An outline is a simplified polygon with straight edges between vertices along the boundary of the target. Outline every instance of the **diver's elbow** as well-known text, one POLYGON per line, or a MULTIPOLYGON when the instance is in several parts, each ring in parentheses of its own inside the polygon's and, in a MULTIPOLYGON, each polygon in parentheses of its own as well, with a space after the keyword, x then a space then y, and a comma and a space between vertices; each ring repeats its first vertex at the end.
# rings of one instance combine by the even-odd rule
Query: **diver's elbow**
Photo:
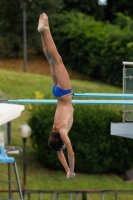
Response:
POLYGON ((70 157, 74 157, 74 152, 73 151, 68 153, 70 157))

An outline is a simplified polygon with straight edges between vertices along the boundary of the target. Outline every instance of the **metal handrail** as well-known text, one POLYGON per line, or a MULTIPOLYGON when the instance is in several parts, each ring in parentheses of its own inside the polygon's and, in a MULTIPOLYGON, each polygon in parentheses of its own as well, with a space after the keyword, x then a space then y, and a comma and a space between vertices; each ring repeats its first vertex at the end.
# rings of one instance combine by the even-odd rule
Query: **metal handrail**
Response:
MULTIPOLYGON (((133 190, 23 190, 24 200, 32 200, 32 197, 36 194, 38 194, 38 198, 37 199, 41 200, 45 200, 45 194, 51 194, 51 200, 62 200, 61 195, 62 194, 69 194, 68 199, 69 200, 86 200, 90 199, 87 196, 87 195, 92 194, 99 194, 101 195, 99 199, 100 200, 106 200, 106 195, 108 194, 112 194, 114 196, 114 200, 118 200, 118 195, 121 194, 132 194, 133 196, 133 190), (73 197, 74 193, 76 195, 73 197), (80 195, 80 199, 79 197, 80 195)), ((8 190, 0 190, 0 193, 4 193, 8 192, 8 190)), ((19 191, 15 190, 11 190, 12 194, 13 197, 13 193, 17 193, 19 191)))

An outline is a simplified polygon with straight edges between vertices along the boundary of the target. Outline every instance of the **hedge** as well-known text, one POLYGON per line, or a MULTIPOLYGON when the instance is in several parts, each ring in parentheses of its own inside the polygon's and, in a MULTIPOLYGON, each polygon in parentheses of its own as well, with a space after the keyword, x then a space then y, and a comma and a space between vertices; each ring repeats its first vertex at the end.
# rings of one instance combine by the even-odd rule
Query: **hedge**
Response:
POLYGON ((96 21, 92 16, 88 16, 84 14, 77 12, 72 12, 70 13, 65 13, 58 15, 52 24, 52 31, 55 42, 57 45, 59 52, 63 58, 65 64, 69 66, 69 67, 87 75, 92 79, 99 80, 106 83, 118 86, 121 86, 122 80, 122 61, 133 61, 133 39, 132 28, 133 20, 131 19, 126 20, 126 17, 123 15, 118 15, 118 21, 116 18, 115 24, 110 24, 107 22, 96 21), (122 24, 124 23, 123 28, 122 24))
MULTIPOLYGON (((128 169, 132 168, 133 164, 133 156, 131 153, 133 150, 133 140, 124 138, 110 135, 110 122, 122 122, 122 114, 120 110, 114 109, 107 106, 91 105, 75 105, 74 107, 75 111, 74 116, 74 123, 72 128, 69 134, 75 154, 76 165, 75 166, 75 171, 86 173, 98 173, 113 172, 117 173, 119 172, 123 172, 128 169)), ((37 157, 39 161, 46 167, 54 169, 63 169, 61 164, 58 159, 56 153, 49 148, 47 143, 50 131, 53 124, 55 105, 38 105, 34 106, 31 112, 31 116, 28 122, 31 127, 33 131, 32 137, 31 137, 33 145, 36 150, 37 157)))

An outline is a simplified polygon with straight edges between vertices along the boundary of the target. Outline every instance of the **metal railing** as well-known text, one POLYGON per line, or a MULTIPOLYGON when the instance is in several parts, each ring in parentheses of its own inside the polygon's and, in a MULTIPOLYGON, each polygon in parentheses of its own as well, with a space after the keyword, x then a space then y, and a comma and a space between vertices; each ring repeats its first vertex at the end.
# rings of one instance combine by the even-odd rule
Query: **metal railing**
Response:
MULTIPOLYGON (((132 196, 131 198, 133 199, 133 190, 24 190, 23 192, 24 200, 35 200, 33 199, 42 200, 79 200, 87 200, 91 199, 92 195, 97 195, 97 198, 95 199, 103 200, 110 199, 110 198, 114 200, 118 200, 118 196, 121 200, 120 195, 125 195, 129 194, 132 196), (90 196, 91 194, 91 198, 90 196)), ((13 200, 15 193, 19 192, 16 190, 12 190, 12 200, 13 200)), ((0 193, 7 193, 10 191, 6 190, 0 190, 0 193)))

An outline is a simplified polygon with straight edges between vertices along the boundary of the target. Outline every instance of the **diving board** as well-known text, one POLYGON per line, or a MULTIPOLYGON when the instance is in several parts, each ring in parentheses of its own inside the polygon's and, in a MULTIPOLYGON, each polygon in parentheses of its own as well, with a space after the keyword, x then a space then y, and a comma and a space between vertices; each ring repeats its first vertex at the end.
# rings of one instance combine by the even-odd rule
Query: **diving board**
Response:
POLYGON ((26 108, 22 105, 11 104, 5 103, 0 103, 0 125, 4 124, 20 116, 22 111, 26 108))
POLYGON ((126 137, 124 138, 129 138, 133 139, 133 123, 129 122, 125 123, 115 123, 111 122, 111 127, 110 134, 115 136, 126 137))

